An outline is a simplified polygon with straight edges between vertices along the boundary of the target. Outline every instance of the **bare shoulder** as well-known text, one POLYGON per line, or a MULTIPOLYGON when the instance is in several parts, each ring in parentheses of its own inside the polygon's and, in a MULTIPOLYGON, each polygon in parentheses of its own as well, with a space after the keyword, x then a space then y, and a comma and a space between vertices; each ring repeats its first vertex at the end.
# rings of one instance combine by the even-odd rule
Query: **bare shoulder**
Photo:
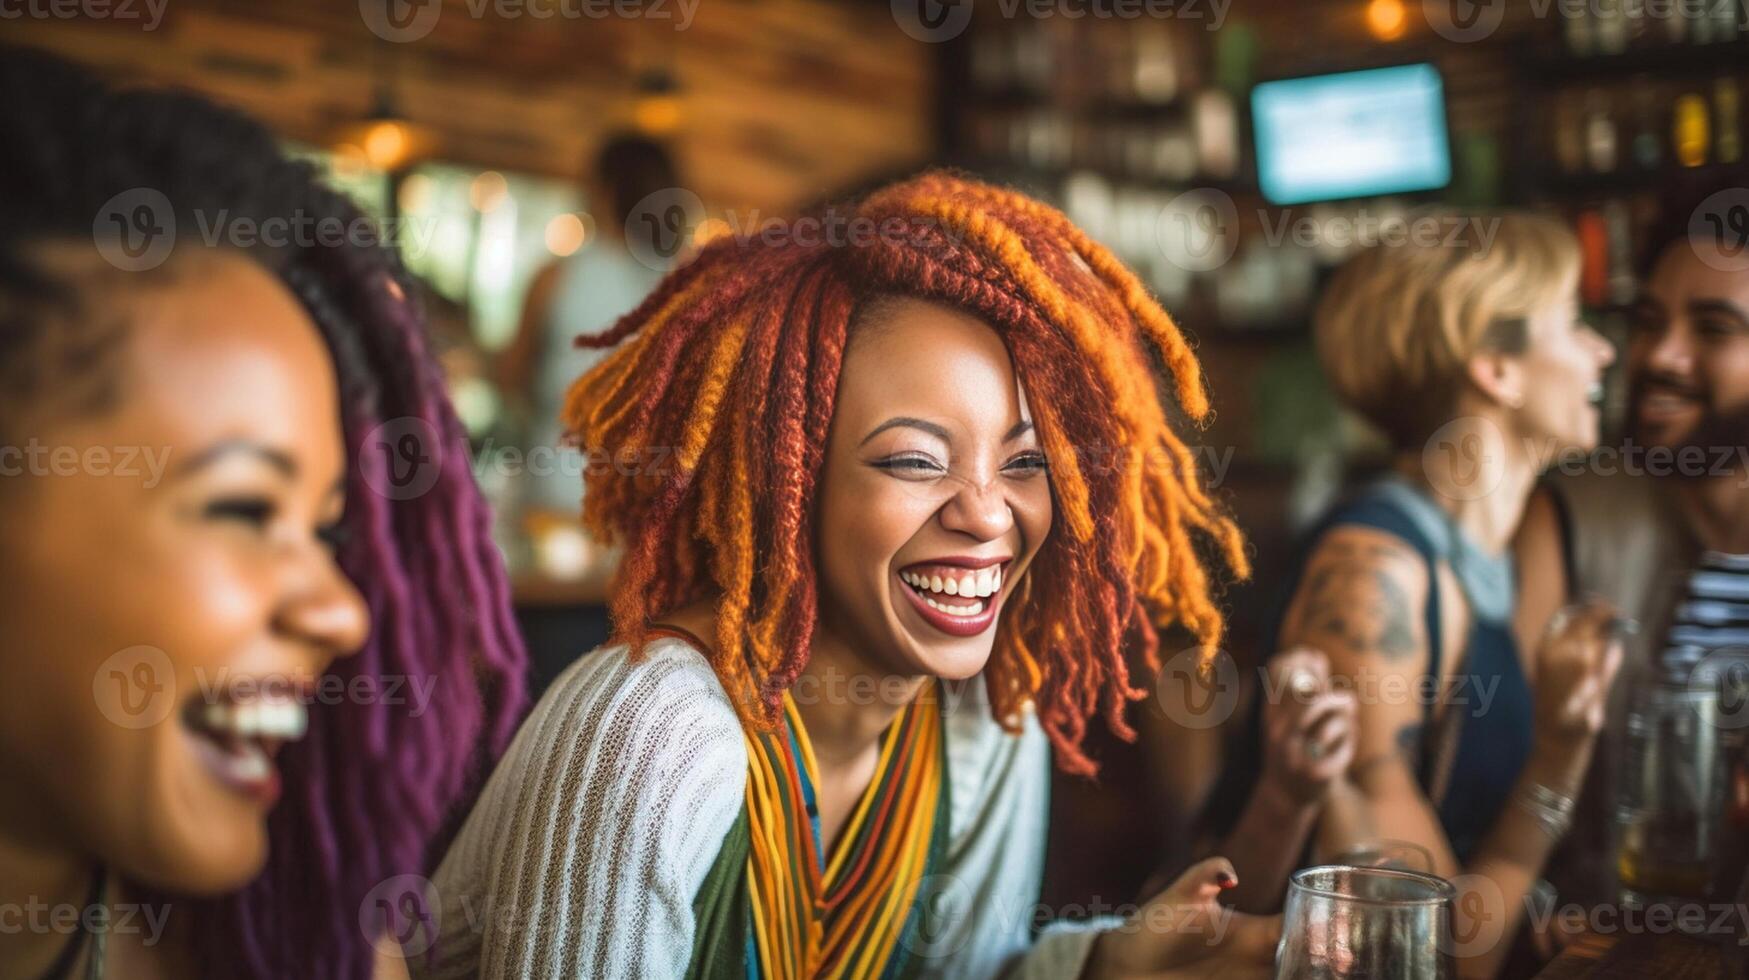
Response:
POLYGON ((1284 645, 1306 645, 1321 649, 1335 658, 1362 656, 1400 662, 1426 650, 1427 636, 1419 611, 1425 606, 1429 583, 1426 565, 1418 553, 1399 537, 1376 528, 1342 525, 1326 533, 1310 555, 1291 607, 1282 640, 1284 645))

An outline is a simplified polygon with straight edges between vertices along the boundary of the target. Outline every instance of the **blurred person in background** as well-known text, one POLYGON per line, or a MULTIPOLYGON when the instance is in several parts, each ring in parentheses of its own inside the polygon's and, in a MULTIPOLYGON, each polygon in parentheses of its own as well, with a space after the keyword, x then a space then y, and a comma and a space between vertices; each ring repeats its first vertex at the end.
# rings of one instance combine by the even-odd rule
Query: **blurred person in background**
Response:
POLYGON ((849 234, 714 240, 620 324, 586 343, 615 350, 573 386, 565 418, 589 451, 661 453, 665 466, 587 470, 584 523, 627 549, 610 607, 617 633, 559 677, 524 726, 437 873, 443 935, 425 971, 430 977, 631 976, 1265 977, 1271 972, 1277 923, 1220 910, 1214 896, 1238 883, 1225 859, 1203 861, 1129 916, 1055 922, 1035 937, 1048 816, 1049 765, 1091 776, 1082 738, 1093 723, 1133 738, 1123 712, 1149 685, 1130 660, 1158 670, 1159 630, 1181 623, 1211 650, 1225 626, 1198 543, 1238 573, 1247 567, 1239 531, 1210 499, 1162 401, 1173 398, 1192 419, 1209 413, 1200 366, 1177 328, 1126 268, 1053 209, 1009 190, 935 173, 889 186, 827 217, 849 234))
POLYGON ((1617 903, 1619 834, 1615 813, 1625 759, 1625 721, 1634 695, 1666 677, 1684 683, 1703 662, 1729 671, 1730 660, 1749 657, 1749 342, 1749 261, 1743 229, 1749 216, 1745 176, 1669 192, 1642 260, 1642 284, 1633 307, 1625 359, 1628 405, 1626 444, 1553 474, 1531 502, 1517 544, 1523 576, 1522 603, 1530 621, 1547 621, 1571 595, 1601 594, 1642 626, 1627 643, 1625 665, 1610 693, 1610 724, 1601 739, 1577 812, 1582 816, 1551 866, 1550 877, 1562 900, 1590 906, 1617 903))
MULTIPOLYGON (((681 178, 670 151, 660 143, 641 135, 621 134, 609 138, 593 159, 583 193, 592 219, 584 245, 568 257, 557 259, 542 268, 530 282, 516 336, 499 358, 500 389, 525 420, 531 448, 560 446, 563 432, 559 418, 567 386, 603 356, 600 350, 574 346, 577 335, 602 331, 635 308, 663 277, 682 242, 670 241, 672 229, 661 226, 663 206, 673 203, 652 195, 679 189, 681 178)), ((526 502, 534 507, 573 515, 579 506, 579 465, 530 474, 526 502)))
POLYGON ((451 811, 506 742, 518 716, 524 665, 483 503, 398 259, 352 202, 323 186, 311 165, 286 159, 265 127, 191 95, 109 87, 62 61, 22 50, 0 50, 0 430, 0 562, 10 573, 0 596, 0 669, 0 907, 77 912, 73 929, 22 923, 0 943, 0 977, 357 977, 405 975, 398 944, 419 940, 423 920, 396 882, 420 873, 451 811), (427 464, 402 485, 377 439, 386 424, 416 437, 427 464), (28 453, 43 446, 86 465, 43 470, 28 453), (216 241, 196 233, 219 221, 216 241))
POLYGON ((1521 909, 1571 812, 1620 652, 1611 608, 1594 604, 1545 635, 1517 615, 1510 538, 1550 450, 1596 445, 1602 372, 1614 356, 1608 344, 1580 319, 1577 303, 1579 253, 1571 233, 1547 218, 1511 214, 1444 219, 1437 243, 1423 244, 1416 237, 1366 248, 1337 271, 1316 312, 1315 337, 1320 360, 1340 399, 1385 433, 1396 455, 1391 473, 1335 507, 1310 533, 1272 649, 1315 649, 1329 658, 1329 678, 1312 669, 1266 696, 1299 698, 1333 685, 1354 690, 1359 701, 1357 747, 1344 780, 1330 789, 1318 842, 1327 855, 1380 838, 1408 842, 1428 852, 1436 874, 1478 876, 1486 905, 1460 895, 1455 934, 1473 938, 1481 928, 1501 929, 1498 940, 1459 964, 1464 976, 1492 976, 1505 960, 1521 909))

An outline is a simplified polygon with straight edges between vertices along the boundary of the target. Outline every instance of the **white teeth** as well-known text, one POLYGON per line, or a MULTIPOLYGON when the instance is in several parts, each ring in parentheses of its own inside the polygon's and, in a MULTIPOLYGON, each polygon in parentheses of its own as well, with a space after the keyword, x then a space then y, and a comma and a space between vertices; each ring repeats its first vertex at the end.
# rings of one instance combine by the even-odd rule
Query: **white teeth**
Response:
POLYGON ((247 738, 261 736, 290 740, 301 738, 307 730, 308 714, 304 705, 291 699, 242 703, 212 703, 205 705, 201 715, 202 724, 208 729, 247 738))
POLYGON ((964 616, 976 615, 982 608, 979 604, 965 605, 951 605, 939 602, 924 596, 924 601, 934 608, 951 615, 964 616))
MULTIPOLYGON (((902 581, 922 591, 934 593, 941 596, 956 596, 982 599, 1000 592, 1002 583, 1001 566, 997 565, 973 571, 969 571, 957 579, 952 577, 944 578, 939 575, 924 575, 913 572, 900 572, 902 581)), ((953 612, 957 609, 966 608, 975 611, 977 607, 937 606, 945 611, 953 612)))

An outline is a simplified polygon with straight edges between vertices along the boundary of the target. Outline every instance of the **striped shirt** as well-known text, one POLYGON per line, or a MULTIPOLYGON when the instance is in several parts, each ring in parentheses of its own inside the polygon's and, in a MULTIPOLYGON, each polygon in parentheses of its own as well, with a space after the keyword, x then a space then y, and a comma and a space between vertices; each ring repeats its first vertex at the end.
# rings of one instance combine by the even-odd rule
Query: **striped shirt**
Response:
POLYGON ((1703 660, 1714 654, 1749 659, 1749 556, 1710 552, 1703 553, 1689 574, 1685 591, 1675 610, 1665 644, 1664 663, 1673 674, 1686 675, 1703 660))

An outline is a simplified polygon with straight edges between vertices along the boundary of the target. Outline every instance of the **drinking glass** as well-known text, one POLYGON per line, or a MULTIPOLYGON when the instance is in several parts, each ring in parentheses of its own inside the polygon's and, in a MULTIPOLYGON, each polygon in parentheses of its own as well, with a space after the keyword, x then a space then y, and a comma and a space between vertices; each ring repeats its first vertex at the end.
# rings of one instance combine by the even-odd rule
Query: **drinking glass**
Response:
POLYGON ((1716 678, 1693 674, 1684 682, 1664 680, 1639 698, 1628 713, 1626 764, 1616 814, 1621 834, 1618 865, 1624 900, 1636 904, 1705 901, 1714 889, 1714 875, 1727 851, 1733 850, 1730 787, 1732 767, 1741 750, 1744 732, 1716 678))
POLYGON ((1331 865, 1302 869, 1291 876, 1276 963, 1276 980, 1447 980, 1456 976, 1450 932, 1455 889, 1450 883, 1434 875, 1388 868, 1331 865))

